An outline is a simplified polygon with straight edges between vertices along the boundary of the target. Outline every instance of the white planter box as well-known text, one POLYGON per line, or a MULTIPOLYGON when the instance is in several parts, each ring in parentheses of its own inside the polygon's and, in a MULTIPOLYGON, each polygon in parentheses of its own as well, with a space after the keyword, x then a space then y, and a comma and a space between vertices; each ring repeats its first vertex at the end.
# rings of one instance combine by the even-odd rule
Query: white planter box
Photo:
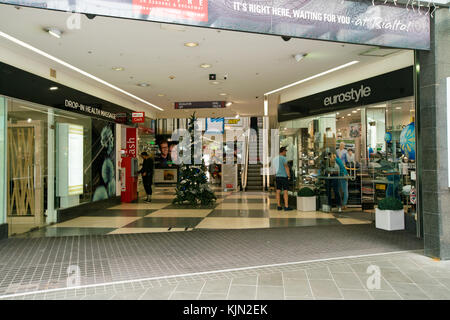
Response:
POLYGON ((376 214, 375 218, 376 228, 390 231, 397 230, 405 230, 405 215, 404 210, 399 210, 395 211, 391 210, 380 210, 376 207, 376 214))
POLYGON ((297 197, 297 210, 300 211, 316 211, 316 198, 315 196, 313 197, 297 197))

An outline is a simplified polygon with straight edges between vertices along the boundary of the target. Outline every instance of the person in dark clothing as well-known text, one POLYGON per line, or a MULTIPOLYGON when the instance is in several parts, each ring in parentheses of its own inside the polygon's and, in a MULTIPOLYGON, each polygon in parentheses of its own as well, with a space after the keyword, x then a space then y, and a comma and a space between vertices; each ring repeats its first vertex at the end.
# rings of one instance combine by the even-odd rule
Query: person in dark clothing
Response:
POLYGON ((154 166, 153 159, 149 156, 147 152, 142 152, 141 155, 144 161, 143 162, 142 167, 139 173, 141 173, 145 190, 147 197, 145 201, 150 202, 151 202, 152 189, 152 185, 154 166))

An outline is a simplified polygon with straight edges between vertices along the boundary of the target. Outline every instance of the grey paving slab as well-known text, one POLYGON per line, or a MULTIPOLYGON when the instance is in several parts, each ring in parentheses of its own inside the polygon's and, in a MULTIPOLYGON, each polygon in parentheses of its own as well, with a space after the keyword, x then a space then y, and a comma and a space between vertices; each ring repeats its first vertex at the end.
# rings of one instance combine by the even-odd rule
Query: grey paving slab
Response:
POLYGON ((276 273, 268 274, 260 274, 258 278, 258 286, 283 286, 283 284, 282 273, 280 272, 276 273))
POLYGON ((371 300, 373 299, 370 295, 368 291, 364 290, 358 290, 346 289, 342 289, 341 292, 345 300, 371 300))
POLYGON ((208 293, 207 293, 203 294, 201 294, 198 299, 199 300, 226 300, 227 298, 227 294, 208 293))
POLYGON ((373 299, 378 300, 402 300, 402 297, 394 291, 372 290, 374 291, 369 291, 369 293, 372 297, 373 299))
POLYGON ((331 274, 328 268, 326 267, 323 267, 319 268, 307 269, 306 271, 308 279, 326 280, 331 279, 332 279, 331 274))
POLYGON ((295 270, 293 271, 283 271, 283 275, 284 279, 307 279, 307 275, 306 270, 295 270))
POLYGON ((193 282, 182 282, 178 284, 175 290, 176 293, 183 292, 191 293, 195 293, 199 294, 204 286, 205 285, 205 281, 197 281, 193 282))
POLYGON ((310 285, 308 280, 292 279, 288 279, 288 281, 285 281, 284 290, 285 297, 286 296, 307 297, 313 297, 313 296, 310 285))
POLYGON ((141 289, 139 290, 125 291, 116 293, 111 299, 112 300, 139 300, 140 297, 144 294, 146 290, 145 289, 141 289))
POLYGON ((231 285, 228 297, 229 300, 255 300, 256 296, 257 286, 243 285, 231 285))
MULTIPOLYGON (((368 287, 368 286, 368 280, 371 275, 366 273, 357 273, 357 275, 361 281, 362 284, 364 288, 369 289, 373 289, 368 287)), ((381 276, 381 277, 379 280, 379 288, 376 289, 390 291, 394 290, 392 288, 386 280, 381 276)), ((373 281, 370 281, 369 283, 374 285, 373 281)))
POLYGON ((251 275, 249 276, 233 278, 232 281, 232 285, 252 285, 256 286, 257 284, 257 275, 251 275))
POLYGON ((365 289, 365 283, 363 286, 363 284, 359 278, 355 273, 332 273, 332 277, 336 284, 340 289, 365 289))
POLYGON ((338 299, 342 298, 342 296, 339 291, 334 281, 330 280, 311 280, 309 281, 311 286, 312 292, 315 298, 321 299, 328 298, 334 299, 338 299))
POLYGON ((437 281, 441 284, 445 286, 449 289, 450 289, 450 278, 436 278, 437 281))
POLYGON ((434 300, 450 300, 450 290, 444 286, 442 285, 436 285, 418 284, 418 287, 429 297, 434 300))
POLYGON ((428 300, 430 299, 418 286, 414 284, 408 283, 390 282, 390 283, 393 288, 403 299, 408 300, 428 300))
POLYGON ((195 300, 198 298, 198 294, 197 293, 187 292, 175 292, 170 296, 169 300, 195 300))
POLYGON ((394 282, 409 283, 413 283, 413 281, 407 276, 402 272, 400 270, 396 269, 388 268, 390 269, 382 269, 381 272, 382 277, 391 283, 394 282))
MULTIPOLYGON (((407 277, 411 279, 413 283, 419 284, 434 285, 439 285, 440 283, 438 280, 430 276, 429 274, 422 270, 406 270, 408 271, 403 271, 403 272, 407 277)), ((450 284, 450 280, 449 278, 449 282, 450 284)))
POLYGON ((169 286, 165 286, 153 288, 149 288, 140 296, 140 300, 166 300, 170 297, 171 293, 175 290, 176 286, 177 285, 171 285, 169 286))
POLYGON ((205 284, 202 289, 201 294, 215 293, 216 294, 227 294, 229 290, 229 288, 231 284, 231 279, 222 279, 218 280, 207 280, 205 284))
POLYGON ((281 286, 257 286, 257 300, 284 300, 284 288, 281 286))
POLYGON ((354 272, 352 268, 347 264, 331 264, 333 265, 329 265, 328 267, 330 271, 330 272, 335 273, 352 273, 354 272))

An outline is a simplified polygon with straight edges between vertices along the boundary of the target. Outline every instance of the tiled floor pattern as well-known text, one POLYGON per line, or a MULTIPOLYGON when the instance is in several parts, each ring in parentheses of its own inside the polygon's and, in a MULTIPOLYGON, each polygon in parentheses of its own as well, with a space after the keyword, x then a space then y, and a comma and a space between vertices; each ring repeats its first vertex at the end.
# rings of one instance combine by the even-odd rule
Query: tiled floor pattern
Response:
MULTIPOLYGON (((331 225, 296 228, 245 229, 233 230, 194 230, 190 232, 165 232, 145 233, 36 238, 12 238, 0 241, 0 295, 3 295, 55 288, 66 288, 68 273, 73 267, 80 271, 80 285, 90 285, 147 278, 162 277, 230 269, 348 256, 422 249, 424 241, 405 231, 390 232, 377 229, 367 223, 354 225, 331 225)), ((118 227, 117 233, 124 229, 118 227)))
POLYGON ((4 299, 25 299, 46 300, 59 299, 82 300, 220 300, 280 300, 284 299, 295 300, 327 299, 350 300, 425 300, 434 299, 450 300, 450 261, 435 261, 422 255, 422 251, 408 252, 348 258, 342 258, 259 268, 176 277, 144 280, 123 283, 103 285, 88 288, 68 289, 57 291, 16 296, 4 299), (379 287, 369 286, 376 283, 367 280, 372 274, 367 269, 374 266, 380 270, 379 287))
POLYGON ((236 229, 269 228, 359 224, 371 224, 373 218, 370 213, 361 213, 350 209, 340 214, 334 213, 289 211, 291 212, 278 211, 274 194, 259 192, 235 193, 222 191, 216 188, 215 193, 219 200, 214 205, 205 207, 193 208, 171 204, 174 194, 174 188, 156 188, 150 204, 142 201, 135 203, 126 203, 113 206, 107 209, 90 211, 79 217, 18 236, 27 237, 91 235, 167 232, 180 231, 190 231, 194 229, 236 229))

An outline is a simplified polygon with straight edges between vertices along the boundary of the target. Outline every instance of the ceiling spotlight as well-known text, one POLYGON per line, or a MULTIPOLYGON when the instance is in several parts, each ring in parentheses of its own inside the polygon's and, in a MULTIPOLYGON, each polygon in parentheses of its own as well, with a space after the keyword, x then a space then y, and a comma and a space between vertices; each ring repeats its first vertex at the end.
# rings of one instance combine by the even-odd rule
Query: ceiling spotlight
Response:
POLYGON ((360 111, 362 109, 358 108, 357 111, 360 111))
POLYGON ((115 71, 122 71, 125 69, 122 67, 113 67, 111 68, 115 71))
POLYGON ((164 97, 166 95, 162 94, 158 94, 159 97, 164 97))
POLYGON ((214 81, 212 82, 211 83, 211 84, 216 85, 220 84, 220 82, 218 81, 214 81))
POLYGON ((337 112, 336 115, 339 115, 339 112, 337 112))
POLYGON ((239 114, 236 114, 235 118, 238 119, 239 118, 239 114))
POLYGON ((351 114, 346 115, 349 116, 351 116, 351 114))
POLYGON ((300 54, 296 54, 293 56, 297 63, 298 62, 299 62, 305 58, 308 54, 306 53, 302 53, 300 54))
POLYGON ((228 102, 224 105, 227 107, 231 106, 233 103, 234 102, 228 102))
POLYGON ((198 43, 194 42, 188 42, 184 44, 186 47, 195 47, 199 45, 198 43))
POLYGON ((54 28, 51 28, 47 30, 48 33, 53 36, 57 38, 61 38, 61 36, 62 32, 58 29, 54 28))
POLYGON ((52 91, 58 90, 58 87, 57 86, 53 86, 48 89, 52 91))
POLYGON ((221 93, 218 95, 225 96, 228 94, 226 93, 221 93))
POLYGON ((401 110, 403 108, 399 107, 394 108, 397 110, 401 110))
POLYGON ((31 123, 32 121, 31 117, 30 119, 29 117, 27 120, 28 123, 31 123))
POLYGON ((352 113, 357 113, 357 111, 355 110, 353 110, 352 113))
POLYGON ((147 83, 138 83, 140 84, 136 84, 141 87, 146 87, 151 86, 147 83))
POLYGON ((212 66, 209 64, 203 63, 205 64, 201 64, 200 67, 203 68, 209 68, 212 66))

